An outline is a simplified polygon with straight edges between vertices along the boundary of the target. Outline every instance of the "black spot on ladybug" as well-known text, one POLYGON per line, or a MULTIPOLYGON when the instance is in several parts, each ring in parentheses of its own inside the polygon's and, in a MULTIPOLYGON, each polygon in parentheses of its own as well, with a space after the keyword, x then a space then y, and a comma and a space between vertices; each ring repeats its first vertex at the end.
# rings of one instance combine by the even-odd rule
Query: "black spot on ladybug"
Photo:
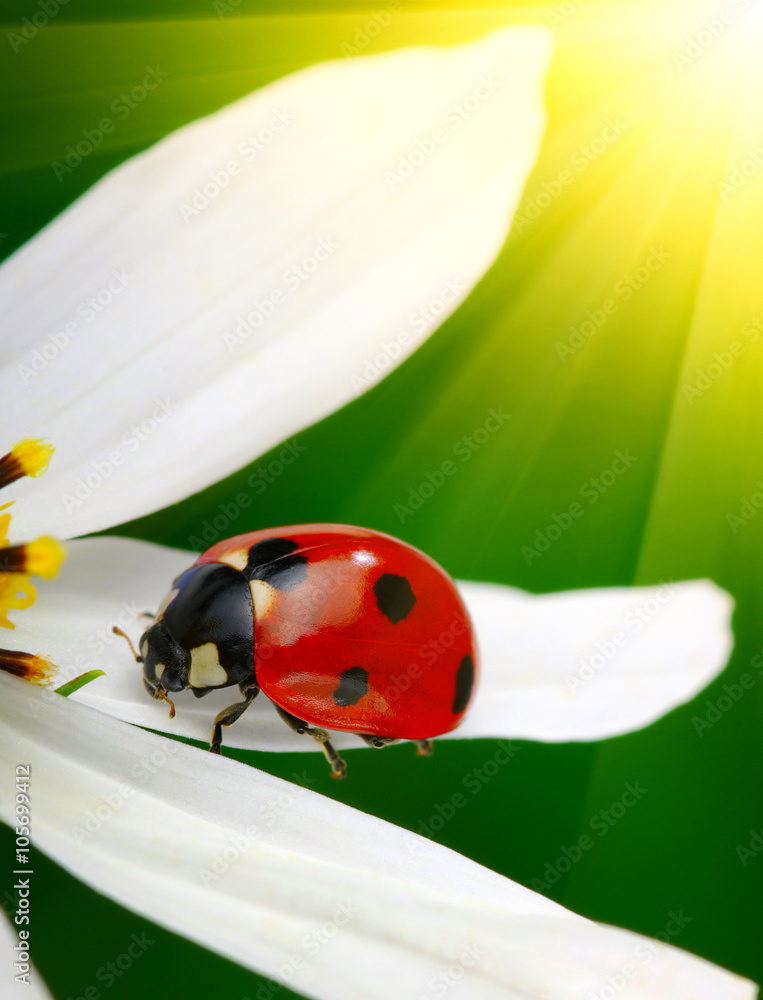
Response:
POLYGON ((253 569, 264 566, 292 553, 298 548, 298 543, 292 540, 284 538, 268 538, 250 546, 248 568, 253 569))
POLYGON ((460 662, 456 675, 455 695, 452 708, 453 714, 459 714, 464 710, 469 702, 474 682, 474 664, 471 656, 467 653, 460 662))
POLYGON ((337 706, 344 707, 355 704, 368 692, 368 671, 358 666, 343 671, 340 677, 340 685, 334 692, 333 696, 337 706))
POLYGON ((406 618, 416 603, 416 597, 407 578, 392 574, 383 574, 376 582, 373 588, 379 610, 385 615, 392 624, 396 624, 406 618))
POLYGON ((280 591, 290 591, 297 587, 306 577, 307 569, 307 557, 292 554, 298 547, 298 543, 292 540, 283 538, 270 538, 257 543, 250 548, 248 562, 243 571, 248 580, 264 580, 280 591))

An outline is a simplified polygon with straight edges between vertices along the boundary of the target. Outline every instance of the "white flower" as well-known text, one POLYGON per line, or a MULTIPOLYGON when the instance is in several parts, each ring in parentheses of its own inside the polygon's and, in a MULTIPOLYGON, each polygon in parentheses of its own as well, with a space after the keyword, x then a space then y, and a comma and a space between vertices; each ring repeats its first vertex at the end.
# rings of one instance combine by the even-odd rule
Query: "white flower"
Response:
MULTIPOLYGON (((546 32, 513 28, 462 48, 412 50, 305 70, 177 132, 109 175, 0 269, 5 361, 0 383, 21 433, 46 435, 58 448, 49 472, 39 483, 15 483, 14 529, 26 538, 44 529, 71 538, 156 510, 214 482, 289 435, 335 409, 407 355, 469 293, 500 247, 543 132, 541 84, 549 53, 546 32), (250 138, 268 128, 268 148, 246 163, 250 138), (472 110, 459 126, 442 117, 457 103, 472 110)), ((73 540, 65 568, 8 636, 14 649, 45 653, 71 673, 100 667, 108 674, 67 700, 0 675, 0 753, 4 768, 0 816, 13 822, 13 765, 22 759, 34 774, 33 836, 38 847, 90 885, 139 913, 309 996, 332 999, 426 995, 440 981, 457 997, 578 1000, 622 977, 625 997, 676 1000, 753 997, 754 985, 692 956, 627 932, 596 925, 440 846, 292 784, 130 726, 127 722, 206 739, 216 705, 179 700, 176 720, 146 695, 128 650, 103 638, 116 620, 129 631, 141 610, 155 608, 190 554, 123 538, 73 540)), ((730 648, 730 598, 709 582, 637 590, 593 591, 536 597, 493 584, 461 584, 482 647, 483 673, 478 697, 456 738, 481 735, 559 740, 599 738, 642 726, 694 694, 722 669, 730 648)), ((270 749, 315 749, 283 726, 263 697, 226 736, 226 744, 270 749)), ((6 567, 34 573, 29 550, 6 567)))

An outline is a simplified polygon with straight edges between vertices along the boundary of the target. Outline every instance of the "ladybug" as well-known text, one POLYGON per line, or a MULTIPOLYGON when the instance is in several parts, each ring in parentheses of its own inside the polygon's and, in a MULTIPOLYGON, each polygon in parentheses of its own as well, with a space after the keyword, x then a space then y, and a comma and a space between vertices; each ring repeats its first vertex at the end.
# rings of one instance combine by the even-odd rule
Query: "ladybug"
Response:
POLYGON ((189 688, 199 698, 215 689, 238 685, 243 699, 215 716, 209 751, 220 753, 223 728, 238 720, 261 689, 295 732, 312 736, 321 746, 337 779, 343 777, 347 767, 331 744, 326 729, 354 733, 375 748, 406 738, 416 743, 421 756, 431 753, 431 738, 456 728, 465 713, 473 692, 476 667, 475 643, 468 614, 451 578, 429 557, 402 541, 371 529, 331 524, 309 524, 245 533, 215 544, 177 578, 139 644, 145 687, 151 696, 167 701, 175 714, 169 694, 189 688))

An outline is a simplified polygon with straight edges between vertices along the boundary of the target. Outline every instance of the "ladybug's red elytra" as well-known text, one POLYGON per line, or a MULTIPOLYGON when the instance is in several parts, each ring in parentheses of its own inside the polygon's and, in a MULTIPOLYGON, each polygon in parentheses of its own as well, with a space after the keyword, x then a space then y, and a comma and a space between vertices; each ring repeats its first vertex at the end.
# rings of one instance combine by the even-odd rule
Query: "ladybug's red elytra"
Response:
POLYGON ((179 575, 139 644, 145 686, 152 696, 170 702, 168 694, 189 688, 200 698, 213 689, 237 685, 244 698, 215 717, 209 750, 220 753, 222 728, 236 722, 261 689, 290 727, 319 741, 336 777, 342 777, 347 767, 330 743, 326 729, 355 733, 371 746, 380 747, 404 738, 416 742, 420 754, 431 753, 430 739, 457 727, 472 697, 476 670, 475 644, 468 614, 451 578, 433 560, 408 544, 377 531, 344 525, 312 524, 257 531, 224 540, 203 553, 192 567, 179 575))

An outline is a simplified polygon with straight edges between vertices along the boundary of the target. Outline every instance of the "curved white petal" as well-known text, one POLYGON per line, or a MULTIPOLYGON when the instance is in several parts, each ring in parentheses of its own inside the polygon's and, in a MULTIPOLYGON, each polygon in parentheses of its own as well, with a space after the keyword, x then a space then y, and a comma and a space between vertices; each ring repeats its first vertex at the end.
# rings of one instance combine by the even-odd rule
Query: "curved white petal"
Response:
MULTIPOLYGON (((598 739, 640 728, 696 694, 723 669, 731 648, 731 597, 710 582, 695 581, 654 588, 602 589, 538 596, 500 585, 465 583, 460 586, 474 620, 483 664, 476 700, 461 726, 450 737, 499 737, 549 740, 598 739), (627 640, 616 646, 621 631, 627 640)), ((71 696, 117 718, 159 730, 208 741, 215 712, 239 699, 237 689, 219 690, 198 701, 188 691, 176 696, 177 716, 170 722, 164 703, 151 700, 143 688, 141 668, 134 662, 125 642, 109 631, 117 623, 137 641, 148 622, 138 616, 159 606, 175 576, 195 560, 192 554, 129 539, 103 538, 72 541, 59 579, 39 584, 37 605, 16 615, 17 628, 4 639, 6 645, 49 656, 64 669, 66 680, 93 668, 108 673, 71 696)), ((264 695, 260 695, 239 722, 224 731, 224 741, 232 746, 264 750, 319 750, 312 740, 289 731, 264 695)), ((339 749, 363 746, 356 736, 339 733, 334 741, 339 749)))
POLYGON ((636 1000, 753 1000, 755 985, 691 955, 628 932, 594 924, 451 851, 342 804, 235 762, 136 729, 4 675, 0 680, 0 758, 3 762, 1 816, 11 819, 13 760, 32 764, 35 838, 41 849, 85 882, 142 915, 314 998, 347 1000, 426 996, 432 978, 453 976, 450 996, 482 1000, 579 1000, 607 987, 607 978, 631 969, 624 998, 636 1000))
POLYGON ((460 589, 474 622, 486 674, 469 713, 454 736, 506 736, 548 741, 601 739, 642 728, 696 695, 724 669, 733 646, 731 623, 733 601, 729 594, 707 579, 645 587, 594 589, 538 595, 486 583, 462 583, 460 589))
POLYGON ((222 478, 359 394, 416 348, 468 294, 498 253, 538 149, 545 122, 541 91, 550 53, 550 34, 540 26, 503 29, 476 43, 450 49, 418 48, 315 66, 296 73, 176 132, 110 173, 0 268, 0 393, 21 436, 48 436, 58 450, 43 482, 13 487, 27 499, 14 524, 23 536, 44 529, 65 538, 86 534, 168 505, 222 478))
MULTIPOLYGON (((27 924, 12 925, 0 914, 0 994, 4 1000, 52 1000, 51 996, 33 963, 29 961, 20 961, 25 953, 31 959, 28 948, 33 938, 27 924), (24 930, 28 933, 26 939, 20 939, 18 930, 24 930), (26 951, 22 952, 20 945, 28 947, 26 951)), ((12 784, 7 784, 4 790, 10 794, 14 790, 12 784)))

